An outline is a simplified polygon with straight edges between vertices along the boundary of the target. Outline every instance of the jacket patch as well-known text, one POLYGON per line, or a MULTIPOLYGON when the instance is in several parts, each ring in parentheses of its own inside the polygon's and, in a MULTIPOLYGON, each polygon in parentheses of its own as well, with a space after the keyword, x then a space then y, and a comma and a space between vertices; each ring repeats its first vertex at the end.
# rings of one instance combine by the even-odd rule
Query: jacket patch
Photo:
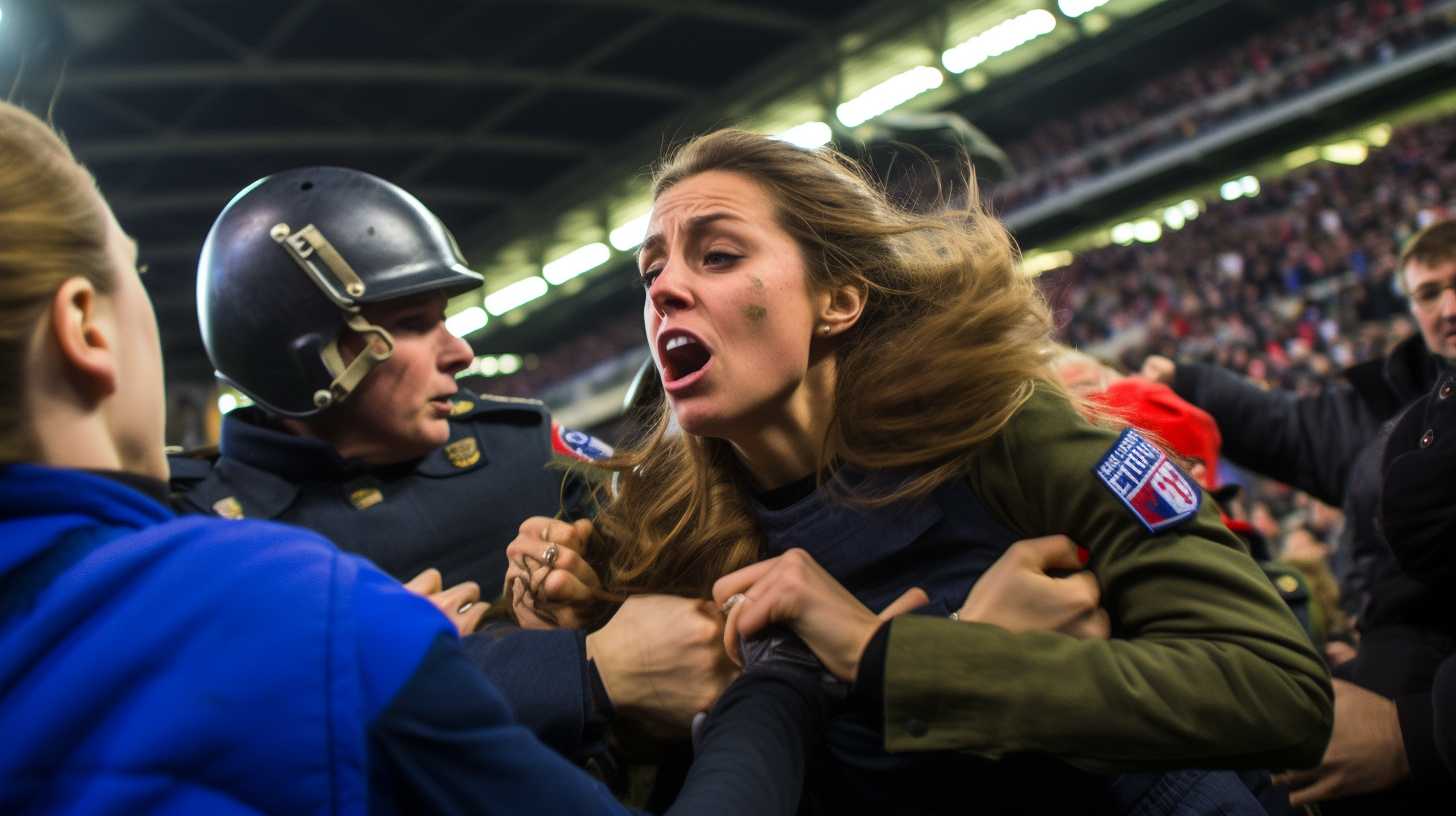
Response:
POLYGON ((613 448, 601 440, 583 432, 567 429, 553 422, 552 429, 552 446, 554 453, 586 462, 593 462, 613 456, 613 448))
POLYGON ((1201 505, 1202 491, 1157 447, 1130 428, 1124 430, 1112 447, 1093 469, 1097 478, 1123 502, 1149 531, 1156 533, 1185 521, 1195 515, 1201 505))

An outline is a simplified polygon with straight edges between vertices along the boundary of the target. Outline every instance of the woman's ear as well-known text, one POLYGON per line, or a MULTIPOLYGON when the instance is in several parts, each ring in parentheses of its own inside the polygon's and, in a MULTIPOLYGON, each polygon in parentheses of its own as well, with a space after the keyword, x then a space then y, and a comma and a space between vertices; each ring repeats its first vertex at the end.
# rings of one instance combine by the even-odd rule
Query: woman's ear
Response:
POLYGON ((838 335, 852 328, 861 316, 867 299, 866 289, 861 285, 847 284, 827 291, 821 295, 816 324, 816 336, 827 337, 838 335))
POLYGON ((88 279, 79 276, 68 279, 58 288, 51 302, 49 331, 70 380, 78 387, 86 398, 98 400, 116 392, 118 382, 118 365, 115 339, 112 335, 113 328, 102 296, 88 279))

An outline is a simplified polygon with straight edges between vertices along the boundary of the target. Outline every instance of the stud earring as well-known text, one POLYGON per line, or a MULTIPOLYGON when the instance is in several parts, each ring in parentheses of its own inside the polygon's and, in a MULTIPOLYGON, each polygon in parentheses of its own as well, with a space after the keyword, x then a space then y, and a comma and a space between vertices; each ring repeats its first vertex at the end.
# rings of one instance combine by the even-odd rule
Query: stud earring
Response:
POLYGON ((821 324, 817 329, 818 333, 822 336, 826 336, 830 333, 831 329, 830 325, 825 324, 821 324))

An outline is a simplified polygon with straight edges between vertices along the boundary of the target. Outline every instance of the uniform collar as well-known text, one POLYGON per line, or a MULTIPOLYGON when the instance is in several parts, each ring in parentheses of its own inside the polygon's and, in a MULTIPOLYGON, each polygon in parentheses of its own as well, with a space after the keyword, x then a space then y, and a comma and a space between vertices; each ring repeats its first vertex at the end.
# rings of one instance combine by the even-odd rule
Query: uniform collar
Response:
POLYGON ((230 412, 222 420, 220 451, 222 457, 242 463, 253 469, 272 474, 288 482, 330 481, 353 477, 368 471, 409 470, 416 466, 414 462, 381 467, 372 467, 362 462, 341 457, 331 445, 321 440, 296 435, 272 426, 264 413, 255 406, 230 412))

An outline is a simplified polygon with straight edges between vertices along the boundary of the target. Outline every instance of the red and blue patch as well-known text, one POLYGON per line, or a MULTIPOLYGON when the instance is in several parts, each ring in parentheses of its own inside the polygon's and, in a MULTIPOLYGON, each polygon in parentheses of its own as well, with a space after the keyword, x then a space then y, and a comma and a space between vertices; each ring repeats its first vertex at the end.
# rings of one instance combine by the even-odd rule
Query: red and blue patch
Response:
POLYGON ((553 421, 552 426, 552 448, 555 453, 585 462, 593 462, 611 457, 614 452, 612 447, 601 440, 583 432, 564 428, 553 421))
POLYGON ((1164 452, 1130 428, 1123 431, 1115 443, 1094 468, 1094 473, 1132 512, 1150 532, 1157 533, 1193 517, 1201 507, 1202 491, 1164 452))

